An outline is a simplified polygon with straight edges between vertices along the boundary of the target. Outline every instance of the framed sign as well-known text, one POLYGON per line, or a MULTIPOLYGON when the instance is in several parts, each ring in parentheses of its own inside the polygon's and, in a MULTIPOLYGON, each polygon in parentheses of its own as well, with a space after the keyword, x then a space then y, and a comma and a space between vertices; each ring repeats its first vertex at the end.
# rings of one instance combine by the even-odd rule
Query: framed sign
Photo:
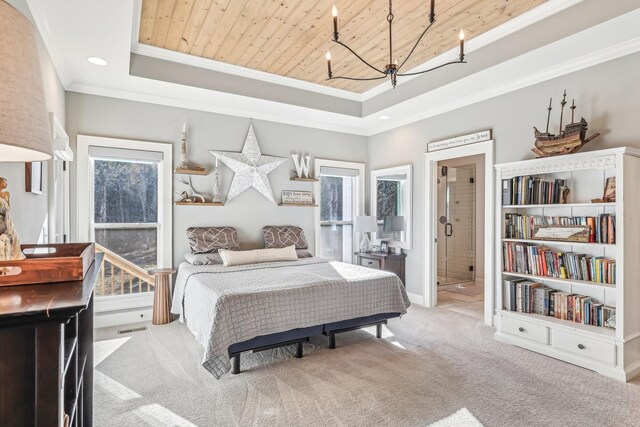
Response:
POLYGON ((282 204, 290 204, 309 205, 313 204, 313 199, 312 192, 308 191, 297 191, 284 190, 282 193, 282 204))
POLYGON ((492 139, 492 130, 486 130, 474 133, 455 137, 443 140, 431 142, 427 144, 427 151, 430 152, 451 148, 467 145, 475 143, 487 141, 492 139))

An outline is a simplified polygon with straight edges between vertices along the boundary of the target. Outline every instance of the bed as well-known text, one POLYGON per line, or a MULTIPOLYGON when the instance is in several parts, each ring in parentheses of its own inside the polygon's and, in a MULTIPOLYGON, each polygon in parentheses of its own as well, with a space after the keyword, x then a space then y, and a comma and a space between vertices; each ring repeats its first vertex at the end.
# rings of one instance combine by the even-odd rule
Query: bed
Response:
POLYGON ((335 347, 335 334, 365 326, 376 325, 380 335, 380 326, 388 319, 404 315, 410 304, 404 286, 398 277, 391 273, 319 258, 306 258, 295 261, 275 262, 228 267, 220 265, 193 265, 185 262, 180 265, 176 279, 171 311, 180 317, 204 348, 202 364, 217 379, 229 371, 233 363, 233 373, 239 372, 241 352, 255 351, 287 344, 298 344, 298 356, 302 357, 302 342, 315 335, 324 334, 328 336, 330 347, 335 347))

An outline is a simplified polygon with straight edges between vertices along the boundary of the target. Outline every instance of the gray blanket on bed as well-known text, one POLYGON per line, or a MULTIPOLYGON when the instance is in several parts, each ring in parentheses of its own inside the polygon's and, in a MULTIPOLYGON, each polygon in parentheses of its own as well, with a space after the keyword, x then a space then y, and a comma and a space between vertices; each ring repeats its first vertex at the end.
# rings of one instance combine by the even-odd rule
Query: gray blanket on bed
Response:
POLYGON ((204 348, 203 366, 218 379, 230 369, 228 346, 259 336, 349 319, 384 313, 405 313, 410 304, 404 287, 398 277, 390 273, 338 262, 332 262, 318 258, 308 258, 296 261, 258 264, 230 267, 216 265, 198 266, 182 263, 177 275, 171 312, 180 316, 204 348))

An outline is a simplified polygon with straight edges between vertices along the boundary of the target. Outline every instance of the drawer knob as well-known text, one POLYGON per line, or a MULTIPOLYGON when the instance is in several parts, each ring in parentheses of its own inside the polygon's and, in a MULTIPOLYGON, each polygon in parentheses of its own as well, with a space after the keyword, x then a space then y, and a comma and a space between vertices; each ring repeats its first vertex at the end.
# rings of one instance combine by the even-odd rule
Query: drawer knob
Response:
POLYGON ((518 328, 519 332, 523 332, 526 330, 522 327, 520 327, 518 328))
POLYGON ((578 344, 578 348, 582 350, 583 349, 586 347, 582 344, 578 344))

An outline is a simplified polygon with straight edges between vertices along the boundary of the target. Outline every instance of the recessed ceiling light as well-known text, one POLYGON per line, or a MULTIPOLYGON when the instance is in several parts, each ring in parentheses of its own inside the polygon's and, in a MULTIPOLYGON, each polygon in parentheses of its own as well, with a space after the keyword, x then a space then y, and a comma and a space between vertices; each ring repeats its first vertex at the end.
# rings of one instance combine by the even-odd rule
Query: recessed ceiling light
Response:
POLYGON ((88 57, 88 61, 93 64, 95 65, 104 66, 105 66, 109 63, 104 59, 99 57, 91 56, 93 57, 88 57))
POLYGON ((378 118, 381 120, 386 120, 390 119, 390 116, 386 115, 383 115, 378 118))

